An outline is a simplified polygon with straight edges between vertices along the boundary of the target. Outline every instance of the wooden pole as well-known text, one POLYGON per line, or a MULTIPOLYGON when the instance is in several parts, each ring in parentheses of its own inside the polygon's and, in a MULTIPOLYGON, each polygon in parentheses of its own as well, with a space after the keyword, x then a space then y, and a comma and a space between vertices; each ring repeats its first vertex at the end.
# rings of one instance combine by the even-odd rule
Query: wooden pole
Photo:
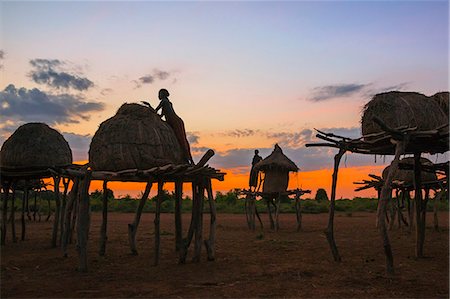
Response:
POLYGON ((300 194, 296 194, 295 201, 296 218, 297 220, 297 231, 300 231, 302 228, 302 220, 301 205, 301 201, 300 194))
POLYGON ((79 254, 79 268, 78 268, 80 272, 87 272, 88 268, 87 255, 87 246, 89 230, 90 222, 90 210, 89 189, 91 177, 91 171, 87 171, 85 176, 80 185, 80 200, 78 208, 77 231, 78 238, 77 239, 79 254))
POLYGON ((155 232, 155 249, 154 264, 156 267, 159 263, 160 253, 160 220, 161 204, 163 197, 163 188, 164 182, 160 181, 159 183, 158 181, 158 191, 156 199, 155 220, 154 218, 155 232))
POLYGON ((7 217, 8 217, 7 213, 8 201, 10 187, 10 183, 8 182, 3 182, 2 186, 4 193, 3 202, 2 213, 1 232, 1 245, 5 245, 6 243, 7 222, 7 217))
MULTIPOLYGON (((70 229, 69 233, 68 240, 71 245, 77 221, 78 213, 79 208, 78 210, 80 199, 76 192, 75 197, 75 199, 73 203, 72 216, 72 218, 70 224, 70 229)), ((78 190, 80 187, 79 185, 78 190)))
POLYGON ((334 237, 334 220, 335 206, 336 190, 338 173, 340 160, 346 151, 345 149, 340 148, 339 152, 335 155, 334 160, 334 169, 332 177, 332 189, 330 201, 329 214, 328 226, 324 233, 325 233, 327 239, 333 256, 335 262, 340 262, 341 260, 336 243, 334 237))
POLYGON ((181 251, 180 249, 179 259, 179 263, 183 264, 186 260, 187 255, 190 244, 194 235, 195 230, 197 227, 198 215, 197 217, 198 211, 198 207, 199 203, 198 196, 198 185, 194 180, 192 183, 192 205, 191 220, 187 236, 183 241, 183 246, 181 251))
POLYGON ((266 199, 268 212, 269 216, 270 223, 270 227, 271 229, 275 229, 275 227, 274 220, 272 215, 271 206, 273 199, 271 197, 267 197, 266 199))
POLYGON ((72 212, 75 213, 74 208, 76 200, 77 202, 78 196, 79 184, 80 180, 79 178, 75 178, 68 200, 66 209, 64 212, 64 225, 62 245, 63 252, 63 256, 66 257, 68 256, 67 251, 67 244, 69 243, 71 232, 71 216, 72 212))
POLYGON ((404 190, 405 194, 407 203, 408 215, 408 233, 411 233, 412 229, 412 228, 414 225, 414 204, 411 200, 410 191, 408 190, 404 190))
POLYGON ((197 197, 198 203, 196 206, 197 210, 198 208, 197 215, 197 219, 195 229, 194 251, 193 262, 197 262, 196 263, 200 261, 201 254, 201 250, 203 243, 202 233, 203 225, 203 207, 204 197, 205 187, 204 182, 199 183, 198 191, 198 195, 197 197))
MULTIPOLYGON (((392 188, 391 191, 390 196, 388 200, 390 221, 389 222, 389 230, 391 230, 394 228, 396 215, 395 204, 394 199, 392 195, 392 188)), ((396 195, 397 197, 399 196, 397 195, 396 195)), ((396 192, 397 194, 397 189, 396 192)))
POLYGON ((67 201, 67 196, 70 180, 69 178, 63 178, 62 180, 64 189, 61 203, 60 220, 60 236, 59 241, 60 247, 62 244, 62 240, 63 236, 64 226, 65 213, 67 201))
POLYGON ((421 153, 414 153, 414 177, 415 199, 414 197, 416 212, 416 258, 423 258, 423 239, 424 237, 422 229, 423 224, 422 221, 422 192, 421 169, 421 163, 420 161, 421 153))
POLYGON ((180 251, 183 245, 182 228, 182 205, 183 183, 180 179, 175 182, 175 225, 176 247, 176 253, 180 251))
POLYGON ((33 193, 34 197, 34 206, 33 217, 33 221, 36 221, 37 205, 37 193, 35 189, 33 193))
POLYGON ((100 246, 99 253, 100 257, 105 255, 107 238, 107 228, 108 208, 108 197, 107 180, 103 180, 103 186, 102 207, 102 221, 100 233, 100 246))
POLYGON ((25 212, 27 204, 28 198, 28 194, 29 190, 28 187, 28 183, 26 180, 25 183, 23 192, 22 203, 21 222, 21 241, 24 241, 25 239, 26 228, 25 217, 25 212))
POLYGON ((15 201, 16 191, 16 187, 14 184, 12 187, 12 205, 10 214, 10 218, 12 231, 12 239, 15 244, 17 241, 15 226, 15 201))
POLYGON ((146 187, 141 199, 138 207, 136 211, 134 220, 132 224, 128 224, 128 229, 129 243, 131 252, 134 256, 138 254, 136 247, 136 234, 140 221, 141 216, 145 203, 148 198, 151 189, 153 184, 153 182, 147 182, 146 187))
MULTIPOLYGON (((206 183, 207 190, 207 194, 209 203, 210 211, 210 226, 209 239, 205 240, 205 244, 207 252, 207 260, 210 261, 214 261, 215 259, 215 244, 216 222, 216 209, 215 202, 213 194, 212 189, 211 179, 207 179, 207 185, 206 183)), ((254 226, 254 219, 253 221, 253 228, 254 226)))
POLYGON ((433 205, 434 230, 437 231, 439 231, 438 214, 438 204, 442 197, 445 192, 444 188, 441 188, 441 191, 435 194, 433 205))
POLYGON ((275 200, 275 231, 278 231, 279 229, 279 219, 280 207, 281 199, 281 195, 280 192, 275 200))
POLYGON ((56 175, 54 176, 53 177, 54 184, 55 202, 56 206, 52 233, 52 238, 51 245, 54 249, 57 245, 58 227, 59 227, 60 213, 61 209, 60 204, 60 194, 59 189, 60 177, 56 175))
POLYGON ((387 203, 392 194, 391 184, 395 173, 397 171, 399 162, 400 155, 404 153, 404 141, 398 141, 396 143, 394 160, 391 163, 387 177, 382 187, 380 197, 378 210, 377 215, 379 226, 379 231, 382 241, 386 258, 386 271, 388 275, 394 274, 393 256, 391 247, 386 226, 386 213, 387 203))

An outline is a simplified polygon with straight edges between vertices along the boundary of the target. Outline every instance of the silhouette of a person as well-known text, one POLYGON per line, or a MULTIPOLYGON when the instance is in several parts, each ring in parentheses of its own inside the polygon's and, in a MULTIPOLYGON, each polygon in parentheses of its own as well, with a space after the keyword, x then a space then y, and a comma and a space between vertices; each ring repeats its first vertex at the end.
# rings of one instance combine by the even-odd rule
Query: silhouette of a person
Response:
POLYGON ((254 186, 253 190, 255 191, 257 187, 258 183, 258 174, 259 172, 255 170, 255 165, 262 160, 262 157, 258 155, 260 151, 256 150, 255 149, 255 154, 252 161, 252 165, 250 173, 249 183, 250 189, 254 186))
POLYGON ((157 113, 161 108, 162 110, 160 117, 165 116, 166 122, 171 126, 174 131, 176 137, 185 155, 185 159, 191 164, 194 164, 191 154, 190 150, 190 146, 186 136, 186 133, 183 120, 176 114, 171 103, 168 98, 170 94, 166 89, 161 89, 158 96, 160 100, 160 103, 155 110, 157 113))

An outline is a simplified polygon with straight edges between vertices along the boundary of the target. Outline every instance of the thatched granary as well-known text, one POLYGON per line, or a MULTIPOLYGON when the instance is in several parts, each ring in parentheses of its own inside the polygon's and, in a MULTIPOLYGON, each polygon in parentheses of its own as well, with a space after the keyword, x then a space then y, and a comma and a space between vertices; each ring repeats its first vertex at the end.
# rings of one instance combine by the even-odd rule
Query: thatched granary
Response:
POLYGON ((115 116, 107 120, 102 123, 92 139, 89 151, 89 162, 93 170, 114 171, 129 169, 148 169, 153 167, 171 164, 180 164, 185 163, 183 160, 183 153, 171 127, 158 116, 152 108, 147 107, 137 104, 131 104, 125 103, 120 107, 115 116))
POLYGON ((289 171, 298 171, 296 164, 283 154, 282 149, 275 143, 275 147, 272 153, 267 157, 255 165, 255 171, 261 171, 265 173, 265 177, 263 185, 263 192, 267 193, 282 192, 286 191, 288 186, 289 178, 289 171))
MULTIPOLYGON (((409 170, 397 169, 393 177, 393 181, 399 181, 409 186, 413 186, 414 182, 414 170, 409 170)), ((437 180, 437 177, 435 173, 433 173, 422 171, 421 174, 421 178, 422 182, 432 182, 437 180)), ((400 163, 411 165, 414 165, 414 157, 406 157, 408 158, 400 159, 400 163)), ((421 160, 421 165, 427 166, 431 166, 434 164, 429 160, 422 157, 421 160)), ((390 166, 388 166, 383 170, 382 175, 383 179, 386 179, 390 166)))
POLYGON ((447 116, 448 119, 449 115, 449 93, 448 91, 446 92, 439 92, 435 94, 430 98, 432 98, 436 101, 447 116))
POLYGON ((28 123, 19 127, 3 144, 0 153, 0 166, 7 168, 29 168, 62 167, 72 164, 72 152, 68 143, 60 133, 54 129, 43 123, 28 123))
POLYGON ((392 92, 381 93, 376 95, 365 105, 361 121, 362 125, 362 135, 365 136, 370 134, 382 132, 379 126, 373 121, 373 117, 377 116, 388 126, 395 129, 403 126, 412 127, 417 127, 417 130, 422 131, 432 130, 448 123, 448 117, 442 109, 439 103, 431 98, 419 93, 414 92, 410 92, 390 91, 392 92))

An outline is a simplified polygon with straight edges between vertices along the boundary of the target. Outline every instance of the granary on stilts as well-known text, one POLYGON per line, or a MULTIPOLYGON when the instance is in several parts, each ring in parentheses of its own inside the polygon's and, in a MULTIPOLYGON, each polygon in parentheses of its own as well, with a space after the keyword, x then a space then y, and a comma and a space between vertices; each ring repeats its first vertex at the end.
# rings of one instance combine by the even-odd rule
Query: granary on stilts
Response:
POLYGON ((296 196, 296 205, 298 229, 300 229, 301 225, 300 196, 306 193, 310 193, 310 191, 298 189, 294 190, 288 190, 289 178, 289 173, 298 171, 297 165, 284 154, 281 147, 276 143, 273 152, 266 158, 254 165, 254 170, 256 173, 261 172, 265 174, 262 180, 262 192, 247 190, 243 190, 242 194, 246 195, 246 213, 250 229, 255 229, 255 215, 259 217, 256 207, 254 202, 257 196, 261 196, 266 201, 269 215, 270 223, 272 229, 278 230, 279 226, 279 222, 280 202, 282 197, 295 194, 296 196))
POLYGON ((53 178, 56 207, 51 241, 52 247, 56 247, 58 239, 58 230, 61 243, 62 233, 63 219, 67 192, 70 179, 61 177, 60 169, 71 167, 72 163, 72 152, 67 142, 61 134, 44 123, 28 123, 19 127, 3 144, 0 153, 0 175, 1 183, 5 196, 3 203, 2 219, 1 244, 5 244, 6 240, 8 203, 11 194, 12 240, 16 242, 16 235, 14 223, 14 218, 16 190, 23 190, 24 197, 22 203, 22 232, 21 239, 25 239, 25 206, 28 205, 28 196, 29 190, 35 188, 37 183, 40 184, 40 180, 46 178, 53 178), (63 183, 64 189, 61 204, 60 186, 61 178, 63 183))
MULTIPOLYGON (((340 261, 340 256, 334 238, 334 212, 336 192, 337 176, 340 161, 345 152, 349 151, 355 153, 375 155, 395 155, 390 168, 380 190, 380 197, 377 216, 380 234, 386 257, 386 270, 388 274, 394 274, 392 250, 386 228, 386 211, 387 203, 391 196, 391 186, 395 172, 398 168, 401 155, 410 154, 414 155, 414 177, 416 224, 416 254, 418 258, 423 257, 423 247, 424 243, 426 203, 423 199, 422 192, 422 182, 421 171, 426 166, 421 166, 420 159, 422 153, 436 154, 449 151, 448 92, 436 94, 430 97, 414 92, 406 92, 393 91, 375 95, 365 106, 362 117, 362 137, 355 139, 324 132, 318 131, 317 137, 326 143, 318 143, 306 144, 307 147, 318 146, 332 147, 340 149, 334 159, 334 169, 332 181, 332 192, 330 200, 329 220, 326 235, 335 261, 340 261)), ((446 175, 446 188, 448 188, 448 169, 446 175)))

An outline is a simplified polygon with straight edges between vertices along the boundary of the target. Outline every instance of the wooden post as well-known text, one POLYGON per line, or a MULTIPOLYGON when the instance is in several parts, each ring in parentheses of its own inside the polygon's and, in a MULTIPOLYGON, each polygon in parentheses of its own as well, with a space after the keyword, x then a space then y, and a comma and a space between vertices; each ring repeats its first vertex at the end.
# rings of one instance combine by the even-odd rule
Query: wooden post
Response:
POLYGON ((164 182, 160 181, 158 183, 158 191, 156 199, 155 220, 154 218, 155 232, 155 249, 154 264, 155 266, 159 264, 160 250, 160 219, 161 205, 163 193, 163 188, 164 182))
POLYGON ((409 190, 404 190, 405 194, 407 203, 408 215, 408 233, 411 233, 412 229, 412 228, 414 225, 414 203, 411 201, 410 192, 409 190))
MULTIPOLYGON (((207 184, 206 184, 208 200, 209 201, 210 213, 210 226, 209 239, 205 240, 205 244, 207 252, 207 260, 210 261, 214 261, 215 259, 215 244, 216 222, 216 209, 215 202, 213 194, 212 189, 211 179, 207 179, 207 184)), ((253 221, 253 230, 254 228, 254 219, 253 221)))
POLYGON ((8 200, 10 187, 10 183, 8 182, 3 182, 2 186, 4 193, 2 214, 1 231, 1 245, 5 245, 6 243, 7 222, 7 214, 8 200))
POLYGON ((152 182, 147 182, 146 187, 141 199, 138 207, 136 211, 134 220, 132 224, 128 224, 128 229, 129 243, 131 252, 134 256, 138 254, 136 247, 136 234, 139 224, 141 215, 146 201, 148 197, 153 184, 152 182))
POLYGON ((416 212, 416 258, 423 258, 423 249, 424 229, 421 227, 425 225, 422 222, 422 192, 421 169, 421 163, 420 161, 421 153, 414 153, 414 177, 415 199, 414 197, 416 212))
POLYGON ((434 225, 434 229, 435 231, 439 231, 438 216, 438 204, 442 197, 445 192, 444 188, 441 188, 441 191, 435 194, 433 206, 434 225))
POLYGON ((68 200, 66 209, 64 212, 64 229, 62 233, 63 237, 62 242, 63 256, 66 257, 68 256, 67 251, 67 244, 69 243, 71 232, 71 216, 72 212, 75 213, 74 208, 76 200, 77 202, 78 196, 79 184, 80 180, 79 178, 75 178, 68 200))
POLYGON ((269 197, 266 198, 267 203, 268 215, 269 213, 270 227, 271 229, 275 229, 274 218, 273 220, 271 208, 270 204, 271 206, 273 199, 274 198, 269 197))
POLYGON ((60 213, 61 209, 60 204, 60 194, 59 189, 60 177, 56 175, 52 177, 54 182, 55 204, 56 204, 55 214, 52 233, 52 238, 51 245, 54 249, 57 245, 58 227, 59 227, 60 213))
POLYGON ((245 197, 244 201, 244 205, 246 218, 247 225, 249 229, 252 229, 250 211, 250 199, 251 195, 249 194, 248 193, 245 197))
POLYGON ((180 249, 179 259, 179 263, 183 264, 186 260, 187 255, 190 244, 194 235, 194 232, 197 227, 198 215, 197 217, 198 211, 198 207, 199 203, 198 196, 198 185, 194 180, 192 183, 192 203, 191 220, 187 236, 183 241, 183 246, 181 251, 180 249))
POLYGON ((275 231, 278 231, 279 229, 279 214, 280 210, 281 196, 282 196, 280 192, 275 200, 275 231))
POLYGON ((100 245, 99 254, 100 256, 104 256, 105 254, 107 238, 107 227, 108 207, 108 203, 107 180, 103 180, 103 186, 102 207, 102 221, 100 233, 100 245))
POLYGON ((80 272, 87 272, 88 268, 87 257, 87 246, 89 230, 90 222, 90 210, 89 189, 91 177, 91 171, 87 171, 85 176, 80 185, 80 200, 78 210, 77 228, 77 232, 78 238, 77 238, 79 257, 79 268, 78 268, 80 272))
POLYGON ((341 260, 336 243, 334 237, 334 218, 335 206, 336 190, 338 173, 340 160, 346 151, 345 149, 340 148, 338 153, 334 156, 334 169, 332 177, 332 188, 330 201, 329 214, 328 226, 324 233, 325 233, 327 239, 333 256, 335 262, 340 262, 341 260))
POLYGON ((295 199, 295 208, 296 212, 297 226, 297 231, 300 231, 302 228, 302 222, 301 205, 301 200, 300 195, 301 194, 297 193, 295 199))
POLYGON ((183 245, 182 230, 182 201, 183 187, 183 183, 180 179, 175 182, 175 225, 176 247, 176 253, 180 251, 183 245))
POLYGON ((12 188, 12 205, 10 214, 10 218, 12 231, 12 239, 15 244, 17 241, 15 226, 15 203, 16 189, 16 185, 13 185, 12 188))
POLYGON ((386 270, 388 275, 394 274, 394 270, 393 259, 392 251, 389 239, 386 226, 386 214, 387 202, 391 196, 392 192, 391 185, 395 172, 398 168, 399 161, 400 155, 404 153, 404 141, 398 141, 396 143, 394 160, 391 163, 387 177, 382 187, 380 197, 378 210, 377 215, 379 226, 379 231, 382 241, 386 258, 386 270))
MULTIPOLYGON (((395 204, 394 199, 392 195, 392 188, 391 191, 389 199, 388 198, 389 204, 389 212, 390 212, 389 230, 391 230, 394 228, 396 215, 395 204)), ((398 196, 398 190, 396 190, 397 198, 398 196)))
MULTIPOLYGON (((79 201, 80 203, 79 197, 78 195, 74 195, 76 196, 74 202, 73 201, 72 218, 70 224, 70 229, 68 239, 68 241, 71 245, 73 237, 77 221, 78 213, 79 201)), ((79 185, 78 190, 80 187, 79 185)))
POLYGON ((36 221, 37 205, 37 193, 35 189, 33 193, 34 197, 34 206, 33 217, 33 221, 36 221))
POLYGON ((25 239, 26 228, 25 217, 25 212, 27 204, 28 198, 28 191, 29 193, 28 185, 28 181, 25 181, 24 189, 23 192, 22 203, 21 222, 21 241, 24 241, 25 239))
POLYGON ((70 179, 68 178, 64 178, 64 176, 62 180, 64 188, 63 193, 61 205, 60 218, 60 235, 59 242, 60 246, 62 245, 62 241, 64 228, 64 223, 66 206, 68 189, 69 187, 70 179))
POLYGON ((199 203, 195 206, 198 210, 197 215, 197 219, 195 229, 195 234, 194 251, 193 262, 200 262, 201 250, 203 243, 202 233, 203 223, 203 207, 204 197, 205 187, 204 182, 199 183, 198 194, 197 198, 198 202, 199 203))

